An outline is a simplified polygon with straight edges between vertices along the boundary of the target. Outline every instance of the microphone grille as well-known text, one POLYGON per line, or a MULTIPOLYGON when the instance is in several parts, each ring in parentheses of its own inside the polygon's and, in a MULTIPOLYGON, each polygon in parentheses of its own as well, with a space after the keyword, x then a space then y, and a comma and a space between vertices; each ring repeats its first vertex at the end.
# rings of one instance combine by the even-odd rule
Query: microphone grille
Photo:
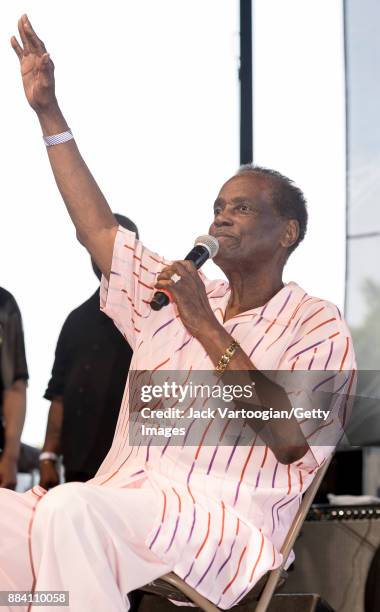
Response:
POLYGON ((199 245, 203 246, 209 251, 211 259, 215 257, 219 249, 219 244, 218 240, 214 237, 210 235, 200 235, 195 241, 195 246, 199 245))

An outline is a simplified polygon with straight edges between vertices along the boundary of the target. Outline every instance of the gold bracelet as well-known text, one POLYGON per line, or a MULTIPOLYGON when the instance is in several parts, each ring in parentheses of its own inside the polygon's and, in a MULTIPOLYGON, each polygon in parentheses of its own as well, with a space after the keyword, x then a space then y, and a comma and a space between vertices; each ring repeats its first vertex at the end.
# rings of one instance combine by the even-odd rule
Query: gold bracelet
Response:
POLYGON ((239 347, 239 343, 234 340, 230 345, 225 351, 223 355, 221 357, 216 367, 216 373, 220 374, 224 372, 230 362, 236 351, 237 347, 239 347))

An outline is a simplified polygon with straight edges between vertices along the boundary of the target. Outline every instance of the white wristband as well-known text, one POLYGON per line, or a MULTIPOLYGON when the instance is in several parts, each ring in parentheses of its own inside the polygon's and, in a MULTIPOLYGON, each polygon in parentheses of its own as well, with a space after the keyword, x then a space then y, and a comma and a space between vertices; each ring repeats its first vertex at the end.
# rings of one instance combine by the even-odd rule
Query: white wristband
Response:
POLYGON ((58 456, 56 453, 52 452, 41 452, 39 456, 39 461, 43 461, 48 460, 56 462, 58 461, 58 456))
POLYGON ((66 131, 58 134, 43 137, 44 142, 47 147, 55 145, 64 143, 74 138, 72 133, 70 129, 66 131))

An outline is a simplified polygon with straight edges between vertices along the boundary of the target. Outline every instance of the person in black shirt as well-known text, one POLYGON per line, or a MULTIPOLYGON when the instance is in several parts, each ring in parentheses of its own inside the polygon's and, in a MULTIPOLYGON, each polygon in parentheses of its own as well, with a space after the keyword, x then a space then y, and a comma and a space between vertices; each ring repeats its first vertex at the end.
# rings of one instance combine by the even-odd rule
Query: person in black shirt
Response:
POLYGON ((0 487, 14 489, 16 485, 18 463, 20 458, 21 444, 20 440, 25 418, 26 408, 26 390, 28 378, 28 372, 25 352, 24 339, 21 315, 17 304, 12 294, 0 287, 0 487))
MULTIPOLYGON (((99 289, 89 299, 69 314, 60 333, 56 349, 52 374, 44 398, 51 400, 45 441, 40 458, 40 483, 46 490, 60 483, 57 465, 58 454, 62 453, 66 481, 86 481, 94 476, 107 453, 112 442, 132 354, 131 348, 110 319, 100 311, 99 289)), ((128 219, 120 215, 115 215, 120 224, 138 235, 137 227, 128 219)), ((93 270, 100 281, 101 274, 92 260, 93 270)))

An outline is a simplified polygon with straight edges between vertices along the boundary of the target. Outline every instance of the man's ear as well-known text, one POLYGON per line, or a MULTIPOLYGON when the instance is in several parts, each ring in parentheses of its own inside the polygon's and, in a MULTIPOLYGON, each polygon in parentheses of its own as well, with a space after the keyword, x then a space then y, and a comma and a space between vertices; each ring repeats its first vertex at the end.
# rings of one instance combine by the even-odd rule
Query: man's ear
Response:
POLYGON ((288 248, 292 246, 297 240, 299 236, 299 222, 295 219, 289 219, 287 223, 283 236, 280 242, 283 247, 288 248))

